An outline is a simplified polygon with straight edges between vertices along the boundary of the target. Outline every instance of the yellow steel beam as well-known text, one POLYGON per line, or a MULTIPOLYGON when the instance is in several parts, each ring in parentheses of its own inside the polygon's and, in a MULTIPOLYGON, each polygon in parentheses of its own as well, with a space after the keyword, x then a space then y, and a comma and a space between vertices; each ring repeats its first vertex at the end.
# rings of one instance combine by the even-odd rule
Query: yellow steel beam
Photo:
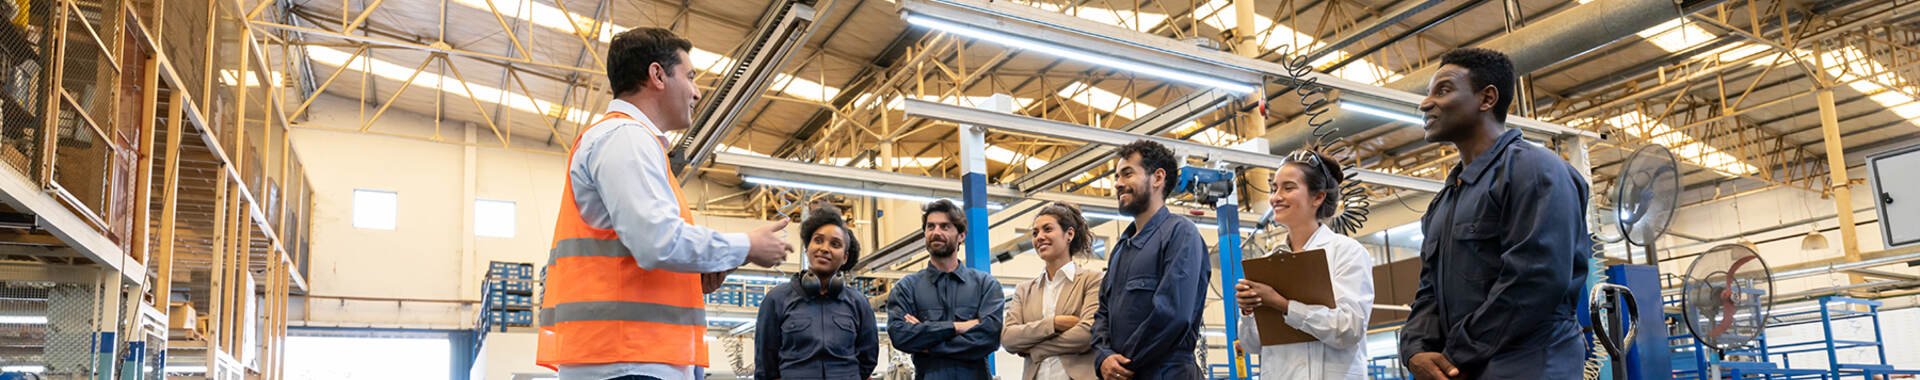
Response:
POLYGON ((323 94, 328 87, 350 66, 352 62, 368 51, 368 46, 364 45, 360 45, 351 56, 347 59, 347 63, 336 68, 333 73, 314 90, 311 93, 291 114, 287 115, 288 118, 297 118, 305 112, 319 96, 323 94))
POLYGON ((389 107, 391 107, 397 100, 412 84, 421 72, 434 60, 432 56, 422 61, 414 71, 402 84, 382 105, 370 118, 364 121, 359 131, 364 133, 370 129, 375 121, 379 119, 389 107))
POLYGON ((373 0, 373 2, 367 5, 356 18, 343 27, 341 34, 351 34, 375 11, 384 3, 384 0, 373 0))
MULTIPOLYGON (((457 80, 459 80, 469 100, 493 132, 501 142, 503 147, 511 146, 508 133, 502 133, 498 125, 496 125, 486 110, 478 101, 478 96, 474 93, 469 84, 457 67, 457 65, 454 65, 443 55, 438 58, 454 73, 457 80)), ((508 125, 508 132, 511 132, 511 125, 508 125)))
POLYGON ((428 52, 462 56, 494 61, 502 64, 544 67, 577 72, 584 74, 604 75, 604 71, 535 60, 528 58, 512 58, 494 54, 483 53, 444 47, 440 47, 371 36, 345 34, 333 31, 261 21, 256 21, 251 24, 258 27, 291 31, 316 36, 326 37, 379 45, 411 49, 428 52))

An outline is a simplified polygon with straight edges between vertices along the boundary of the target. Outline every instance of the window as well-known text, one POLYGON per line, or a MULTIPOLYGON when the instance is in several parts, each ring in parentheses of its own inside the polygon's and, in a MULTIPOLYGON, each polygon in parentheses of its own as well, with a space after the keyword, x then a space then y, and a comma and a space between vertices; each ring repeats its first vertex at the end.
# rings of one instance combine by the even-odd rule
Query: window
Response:
POLYGON ((353 206, 353 223, 356 228, 383 230, 396 230, 396 224, 397 194, 390 191, 356 189, 354 193, 353 206))
POLYGON ((510 238, 514 237, 516 221, 515 214, 515 203, 510 201, 504 201, 477 199, 474 206, 474 233, 478 236, 487 237, 510 238))
POLYGON ((284 373, 289 380, 380 379, 452 379, 454 353, 452 340, 443 333, 375 330, 324 329, 319 330, 295 329, 286 340, 286 361, 284 373))

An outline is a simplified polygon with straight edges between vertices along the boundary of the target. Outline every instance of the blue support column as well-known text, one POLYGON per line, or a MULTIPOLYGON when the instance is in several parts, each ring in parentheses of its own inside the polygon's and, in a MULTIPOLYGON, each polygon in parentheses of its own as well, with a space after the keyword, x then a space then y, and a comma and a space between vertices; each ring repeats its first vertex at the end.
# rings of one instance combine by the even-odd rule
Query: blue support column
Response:
POLYGON ((1230 357, 1230 379, 1239 380, 1246 379, 1246 373, 1241 373, 1248 356, 1238 353, 1235 343, 1239 339, 1237 329, 1240 312, 1234 299, 1234 284, 1243 277, 1240 262, 1242 257, 1237 205, 1234 201, 1235 196, 1230 196, 1220 202, 1216 209, 1217 230, 1219 234, 1217 242, 1219 250, 1222 300, 1225 323, 1224 331, 1228 342, 1230 357))
POLYGON ((989 251, 989 231, 985 174, 980 172, 968 172, 962 176, 964 206, 967 219, 967 233, 964 240, 966 266, 991 274, 991 257, 989 251))
MULTIPOLYGON (((985 127, 962 124, 956 134, 960 141, 963 202, 967 219, 966 234, 964 238, 965 262, 968 267, 985 272, 991 273, 992 258, 989 249, 991 244, 989 239, 988 202, 986 194, 986 144, 984 138, 985 127)), ((982 108, 1003 113, 1012 111, 1013 98, 1005 94, 995 94, 986 101, 982 108)))
POLYGON ((93 373, 92 378, 96 380, 111 380, 116 358, 115 353, 117 346, 120 342, 116 339, 116 333, 108 331, 95 332, 94 338, 93 373))
POLYGON ((126 343, 127 349, 123 355, 120 373, 120 377, 124 379, 146 379, 144 368, 145 352, 146 342, 140 341, 130 341, 126 343))
MULTIPOLYGON (((967 220, 966 233, 964 239, 965 263, 968 267, 991 274, 992 257, 989 251, 990 245, 989 234, 991 227, 988 220, 988 206, 986 182, 986 144, 984 138, 985 127, 964 124, 959 126, 958 136, 960 140, 961 167, 964 171, 962 177, 962 193, 967 220)), ((982 108, 1005 113, 1012 112, 1014 102, 1010 95, 996 94, 988 98, 982 108)), ((991 355, 987 363, 990 374, 996 370, 991 355)))

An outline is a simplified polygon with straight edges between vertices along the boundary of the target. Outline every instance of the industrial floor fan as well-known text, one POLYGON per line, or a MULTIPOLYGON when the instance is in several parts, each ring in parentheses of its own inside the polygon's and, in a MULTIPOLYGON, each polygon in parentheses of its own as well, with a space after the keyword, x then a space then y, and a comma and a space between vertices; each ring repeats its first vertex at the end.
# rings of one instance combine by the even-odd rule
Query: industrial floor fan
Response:
MULTIPOLYGON (((1656 239, 1666 232, 1673 215, 1679 191, 1679 171, 1673 154, 1663 146, 1649 144, 1635 151, 1628 159, 1616 181, 1614 213, 1620 233, 1631 246, 1643 247, 1647 265, 1659 265, 1653 246, 1656 239)), ((1629 262, 1632 255, 1629 248, 1629 262)))
POLYGON ((1683 280, 1682 305, 1686 326, 1697 341, 1711 350, 1715 356, 1709 357, 1711 380, 1720 378, 1720 356, 1727 350, 1743 347, 1763 333, 1773 304, 1772 275, 1766 262, 1751 247, 1741 244, 1724 244, 1700 254, 1689 267, 1683 280))
MULTIPOLYGON (((1624 241, 1628 243, 1627 258, 1630 263, 1634 246, 1642 247, 1648 265, 1658 265, 1653 246, 1655 240, 1666 232, 1677 202, 1679 173, 1674 155, 1663 146, 1649 144, 1638 149, 1629 156, 1615 179, 1613 213, 1594 213, 1591 217, 1596 252, 1603 251, 1600 244, 1624 241)), ((1593 268, 1597 280, 1589 296, 1588 305, 1589 321, 1594 333, 1595 349, 1604 351, 1614 366, 1614 379, 1628 379, 1625 369, 1627 352, 1633 344, 1639 322, 1634 318, 1639 312, 1631 290, 1624 286, 1607 283, 1602 268, 1593 268), (1608 322, 1615 322, 1610 329, 1608 322)), ((1594 353, 1584 376, 1589 379, 1598 379, 1602 354, 1594 353)))

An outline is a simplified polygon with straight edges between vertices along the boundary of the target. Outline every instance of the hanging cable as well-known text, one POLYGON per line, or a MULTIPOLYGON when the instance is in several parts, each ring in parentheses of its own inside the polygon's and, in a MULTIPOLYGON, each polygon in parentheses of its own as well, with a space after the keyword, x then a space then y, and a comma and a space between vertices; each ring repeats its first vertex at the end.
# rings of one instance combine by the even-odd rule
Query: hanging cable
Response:
POLYGON ((1333 101, 1329 93, 1330 88, 1320 84, 1318 78, 1310 76, 1315 70, 1305 55, 1296 55, 1292 45, 1283 45, 1276 50, 1280 55, 1284 69, 1294 88, 1293 92, 1300 97, 1298 104, 1303 107, 1306 123, 1311 129, 1312 140, 1307 145, 1308 149, 1318 151, 1339 161, 1346 176, 1341 178, 1339 201, 1343 211, 1327 222, 1329 228, 1342 235, 1350 235, 1363 227, 1370 213, 1371 201, 1369 192, 1358 180, 1358 160, 1345 159, 1352 151, 1352 146, 1342 137, 1333 137, 1339 128, 1333 125, 1334 117, 1327 114, 1333 101))

